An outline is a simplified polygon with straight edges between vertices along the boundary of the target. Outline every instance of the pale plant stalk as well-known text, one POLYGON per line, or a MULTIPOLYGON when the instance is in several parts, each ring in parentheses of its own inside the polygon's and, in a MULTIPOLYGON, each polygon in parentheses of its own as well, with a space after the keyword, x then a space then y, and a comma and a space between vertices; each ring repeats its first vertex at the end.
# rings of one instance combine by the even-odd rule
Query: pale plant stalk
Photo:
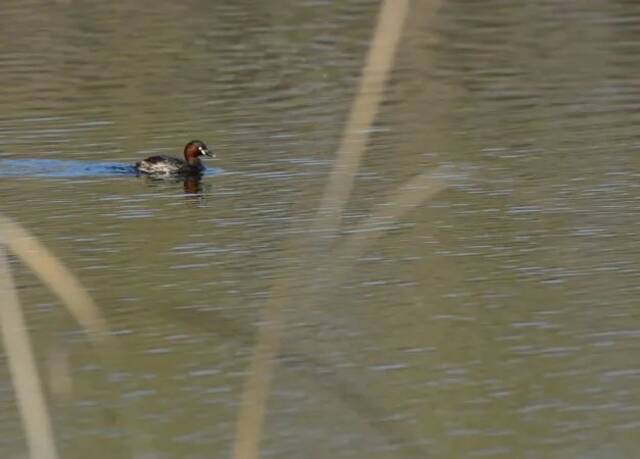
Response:
MULTIPOLYGON (((1 329, 9 361, 11 373, 22 420, 32 454, 32 459, 55 458, 55 449, 50 446, 53 442, 48 413, 35 365, 30 363, 34 360, 17 298, 4 256, 5 246, 36 274, 42 282, 52 290, 62 301, 75 319, 98 345, 97 349, 105 362, 110 360, 104 350, 108 342, 111 355, 118 347, 109 339, 107 322, 96 304, 73 274, 39 241, 20 225, 7 217, 0 215, 0 243, 2 243, 3 271, 0 275, 0 307, 4 316, 0 319, 2 323, 1 329)), ((63 375, 63 380, 70 381, 69 375, 63 375)))
POLYGON ((448 187, 447 179, 440 176, 442 169, 437 169, 436 171, 426 172, 415 177, 399 187, 386 203, 377 206, 373 214, 353 230, 330 253, 321 269, 327 277, 321 285, 326 291, 333 292, 339 286, 340 282, 353 267, 357 261, 375 241, 379 239, 388 229, 406 214, 448 187))
MULTIPOLYGON (((384 0, 363 72, 358 93, 353 104, 349 120, 345 128, 335 165, 327 183, 318 214, 312 224, 312 232, 324 229, 334 234, 340 224, 342 210, 351 192, 353 177, 357 170, 368 139, 368 134, 381 102, 408 9, 409 0, 384 0)), ((274 289, 270 300, 265 306, 264 325, 259 328, 256 345, 244 386, 242 399, 236 427, 236 436, 232 453, 233 459, 255 459, 259 457, 259 446, 263 436, 265 415, 276 359, 281 343, 281 302, 287 297, 278 293, 288 293, 290 283, 294 279, 288 279, 274 289)))
MULTIPOLYGON (((236 425, 236 435, 232 455, 233 459, 253 459, 259 457, 259 448, 264 428, 264 422, 272 379, 274 374, 275 358, 279 352, 281 342, 280 297, 274 290, 273 295, 266 305, 262 323, 258 330, 257 343, 254 348, 248 374, 245 380, 242 398, 236 425)), ((280 288, 274 289, 284 293, 287 289, 288 284, 281 284, 280 288)))
POLYGON ((66 305, 73 316, 84 328, 92 339, 99 341, 105 337, 108 330, 107 323, 96 304, 72 273, 63 265, 56 258, 46 247, 13 220, 0 215, 0 232, 8 248, 26 264, 66 305))
MULTIPOLYGON (((282 326, 280 317, 281 301, 289 295, 290 287, 296 284, 295 279, 300 280, 301 273, 292 272, 287 279, 276 287, 266 305, 262 323, 258 331, 257 341, 250 365, 250 372, 245 381, 242 402, 236 428, 237 433, 232 458, 255 458, 259 456, 259 440, 262 435, 263 426, 275 362, 281 343, 282 326)), ((386 231, 388 227, 447 187, 448 181, 442 168, 415 176, 396 190, 385 203, 377 206, 372 216, 359 225, 345 240, 334 249, 328 259, 333 261, 330 275, 322 287, 332 292, 361 255, 386 231)))
POLYGON ((41 382, 37 370, 33 352, 11 274, 2 238, 2 233, 0 233, 0 329, 12 379, 13 385, 31 459, 57 459, 58 457, 48 410, 41 382))
POLYGON ((378 112, 380 104, 384 96, 384 89, 389 77, 405 20, 409 7, 409 0, 385 0, 378 17, 378 22, 368 54, 357 94, 337 152, 337 157, 324 192, 317 214, 312 226, 314 231, 324 231, 327 237, 332 236, 340 225, 343 209, 350 195, 355 175, 359 168, 367 143, 373 122, 378 112))
POLYGON ((388 229, 386 225, 393 224, 399 220, 406 214, 448 187, 447 179, 442 174, 442 168, 437 170, 420 174, 399 187, 386 203, 377 206, 372 216, 367 219, 355 228, 332 252, 330 259, 341 257, 348 260, 354 261, 364 253, 368 247, 380 237, 388 229))

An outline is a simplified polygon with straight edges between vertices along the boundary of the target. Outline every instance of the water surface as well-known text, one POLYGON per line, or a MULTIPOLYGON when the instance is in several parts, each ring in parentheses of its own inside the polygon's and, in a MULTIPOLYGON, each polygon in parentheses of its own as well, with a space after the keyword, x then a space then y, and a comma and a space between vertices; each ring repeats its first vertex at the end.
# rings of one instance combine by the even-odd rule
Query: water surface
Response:
MULTIPOLYGON (((444 165, 464 168, 467 177, 391 226, 345 276, 339 287, 304 296, 283 311, 286 331, 267 414, 263 457, 296 458, 311 450, 316 458, 632 458, 638 450, 640 327, 636 310, 640 261, 639 142, 640 5, 635 2, 474 2, 446 1, 428 22, 421 2, 413 2, 387 95, 344 217, 343 233, 347 235, 399 186, 419 173, 444 165)), ((55 382, 51 362, 68 361, 74 388, 66 397, 46 385, 61 457, 228 458, 243 387, 263 307, 285 272, 308 269, 305 258, 289 249, 314 215, 356 88, 379 5, 375 1, 187 2, 54 2, 5 0, 0 25, 0 211, 24 224, 62 259, 89 290, 106 315, 120 349, 105 361, 55 298, 21 263, 11 263, 44 379, 55 382), (191 138, 202 138, 218 155, 213 170, 194 190, 184 182, 145 180, 129 174, 128 165, 152 153, 177 155, 191 138)), ((23 457, 25 447, 7 365, 0 365, 0 457, 23 457)))

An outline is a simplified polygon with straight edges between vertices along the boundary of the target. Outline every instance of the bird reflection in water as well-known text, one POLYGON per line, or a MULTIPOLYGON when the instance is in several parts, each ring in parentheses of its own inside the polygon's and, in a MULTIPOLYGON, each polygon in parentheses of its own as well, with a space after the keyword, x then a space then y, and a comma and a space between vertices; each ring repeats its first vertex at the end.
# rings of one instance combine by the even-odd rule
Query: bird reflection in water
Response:
POLYGON ((184 177, 183 187, 185 194, 200 194, 202 190, 202 186, 201 182, 202 176, 200 175, 191 175, 184 177))
POLYGON ((202 175, 198 174, 189 174, 189 175, 169 177, 146 175, 140 175, 140 176, 148 186, 160 188, 172 188, 182 182, 185 195, 196 197, 201 197, 203 189, 202 182, 202 175))

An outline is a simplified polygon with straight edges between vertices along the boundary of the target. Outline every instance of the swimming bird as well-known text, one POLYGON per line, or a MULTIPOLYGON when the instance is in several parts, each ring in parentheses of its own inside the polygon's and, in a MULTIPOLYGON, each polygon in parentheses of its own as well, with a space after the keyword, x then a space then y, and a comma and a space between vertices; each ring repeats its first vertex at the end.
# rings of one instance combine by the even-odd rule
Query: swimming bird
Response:
POLYGON ((200 158, 203 156, 216 157, 207 147, 204 142, 197 140, 191 140, 184 148, 184 160, 164 155, 159 155, 151 156, 135 164, 136 171, 140 173, 158 175, 199 175, 206 169, 200 158))

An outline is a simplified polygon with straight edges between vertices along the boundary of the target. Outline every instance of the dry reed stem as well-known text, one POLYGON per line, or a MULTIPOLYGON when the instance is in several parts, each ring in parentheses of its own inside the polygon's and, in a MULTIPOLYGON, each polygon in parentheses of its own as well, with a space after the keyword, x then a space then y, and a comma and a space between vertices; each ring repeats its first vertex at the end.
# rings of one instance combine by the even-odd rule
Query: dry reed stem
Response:
POLYGON ((326 236, 332 236, 340 225, 343 209, 350 195, 354 178, 365 150, 371 128, 384 94, 384 87, 389 77, 404 22, 408 12, 409 0, 385 0, 379 15, 379 19, 363 72, 358 93, 355 100, 337 153, 337 157, 323 195, 312 229, 316 231, 327 231, 326 236))
POLYGON ((446 188, 448 184, 442 174, 443 168, 420 174, 399 187, 385 204, 378 205, 375 213, 358 226, 332 253, 330 259, 341 257, 347 260, 354 261, 364 253, 368 247, 388 229, 385 225, 393 224, 403 217, 404 215, 446 188))
POLYGON ((18 224, 9 218, 0 215, 0 231, 8 248, 26 264, 66 305, 73 316, 88 333, 93 340, 101 340, 106 335, 108 328, 106 321, 95 303, 72 273, 56 259, 54 255, 41 243, 18 224))
MULTIPOLYGON (((282 298, 286 298, 290 287, 294 282, 296 274, 291 274, 289 279, 276 287, 265 307, 263 322, 258 331, 257 343, 254 349, 247 378, 244 385, 242 401, 236 427, 236 437, 233 447, 232 459, 253 459, 259 457, 259 444, 262 437, 270 386, 273 378, 275 359, 279 352, 281 342, 282 328, 280 316, 282 298)), ((364 222, 341 244, 333 252, 334 256, 328 258, 335 261, 339 255, 345 262, 332 267, 332 272, 328 283, 329 289, 333 289, 342 277, 371 244, 377 240, 386 230, 380 223, 394 224, 404 215, 446 188, 448 184, 442 176, 442 168, 416 176, 398 188, 385 204, 377 206, 375 213, 364 222)))
MULTIPOLYGON (((96 350, 105 367, 116 366, 121 354, 118 350, 118 344, 110 337, 106 320, 95 303, 72 273, 41 243, 25 229, 16 222, 0 214, 0 241, 26 264, 62 301, 75 319, 98 345, 96 350)), ((133 433, 130 437, 133 454, 148 449, 149 440, 140 435, 134 435, 135 430, 132 422, 134 415, 125 415, 120 417, 120 421, 133 433)), ((70 381, 70 376, 64 373, 64 369, 57 367, 58 376, 70 381)), ((40 412, 37 416, 44 422, 48 417, 40 412)), ((30 386, 14 380, 14 384, 26 388, 30 386)), ((20 411, 27 429, 25 417, 28 413, 20 411)), ((24 390, 24 394, 31 394, 35 389, 24 390)), ((33 392, 33 397, 38 397, 37 393, 33 392)), ((53 456, 41 456, 48 458, 53 456)), ((37 459, 41 457, 34 455, 37 459)))
POLYGON ((280 286, 275 288, 270 299, 265 306, 263 321, 258 330, 257 343, 254 349, 249 368, 249 373, 245 380, 242 399, 236 425, 236 435, 233 447, 232 458, 237 459, 253 459, 259 457, 259 447, 263 432, 269 393, 274 372, 275 359, 279 352, 281 341, 280 319, 282 295, 276 293, 286 293, 289 283, 285 281, 280 286))
MULTIPOLYGON (((408 0, 384 0, 367 58, 358 93, 353 104, 349 120, 345 128, 336 163, 327 183, 318 213, 312 224, 312 231, 324 229, 334 234, 340 223, 342 211, 351 191, 354 175, 357 170, 368 138, 368 134, 382 98, 408 8, 408 0)), ((279 351, 281 340, 281 303, 294 279, 288 279, 274 289, 270 300, 265 307, 264 325, 259 328, 257 342, 245 382, 236 428, 236 438, 231 456, 235 459, 255 459, 259 457, 259 447, 263 434, 267 402, 275 365, 275 359, 279 351)))
POLYGON ((31 459, 54 459, 58 458, 48 410, 26 327, 11 274, 2 238, 2 231, 0 231, 0 300, 0 328, 14 388, 28 447, 31 459))

